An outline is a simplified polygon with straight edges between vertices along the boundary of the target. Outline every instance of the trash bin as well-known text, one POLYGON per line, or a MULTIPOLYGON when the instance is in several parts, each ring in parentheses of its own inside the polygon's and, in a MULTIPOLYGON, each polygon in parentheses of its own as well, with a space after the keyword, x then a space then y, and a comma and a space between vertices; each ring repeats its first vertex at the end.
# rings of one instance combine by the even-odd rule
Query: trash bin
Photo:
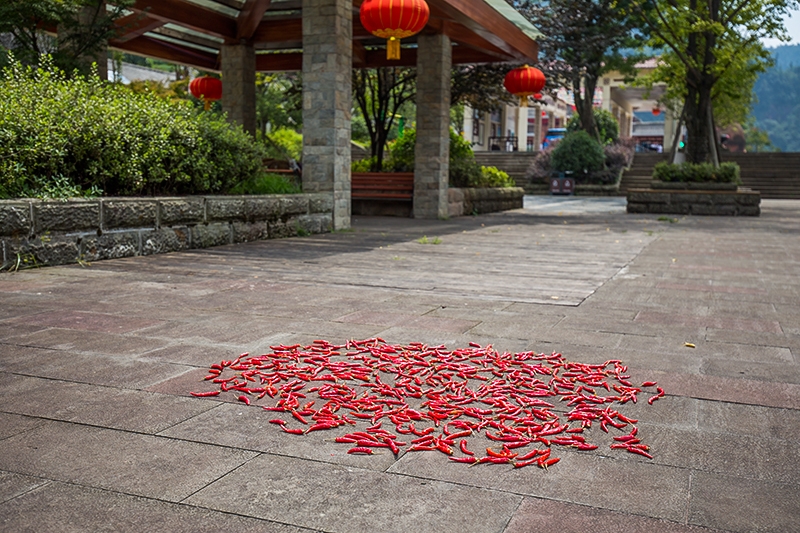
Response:
POLYGON ((571 172, 559 172, 553 174, 550 181, 550 191, 551 195, 570 195, 574 193, 574 188, 575 182, 571 175, 571 172))

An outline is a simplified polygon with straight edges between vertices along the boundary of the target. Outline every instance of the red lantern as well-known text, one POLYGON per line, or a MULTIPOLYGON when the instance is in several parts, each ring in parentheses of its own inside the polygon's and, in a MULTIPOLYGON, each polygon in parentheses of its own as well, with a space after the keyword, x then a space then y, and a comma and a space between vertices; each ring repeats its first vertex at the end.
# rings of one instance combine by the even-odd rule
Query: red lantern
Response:
POLYGON ((211 102, 220 100, 222 96, 222 83, 220 79, 211 77, 199 77, 192 80, 189 85, 190 92, 195 98, 203 100, 205 110, 210 110, 211 102))
POLYGON ((527 97, 536 94, 544 88, 545 84, 545 78, 543 73, 538 69, 525 65, 512 70, 506 74, 504 81, 504 87, 511 93, 519 97, 521 107, 527 107, 527 97))
POLYGON ((423 0, 364 0, 360 8, 360 19, 364 28, 372 34, 381 38, 387 39, 387 60, 400 60, 400 39, 407 38, 421 31, 428 22, 430 11, 427 3, 423 0))
POLYGON ((660 115, 661 111, 659 107, 657 106, 656 106, 652 109, 652 113, 655 117, 656 116, 660 115))
POLYGON ((539 101, 542 100, 543 96, 541 93, 535 93, 533 96, 535 100, 539 101))

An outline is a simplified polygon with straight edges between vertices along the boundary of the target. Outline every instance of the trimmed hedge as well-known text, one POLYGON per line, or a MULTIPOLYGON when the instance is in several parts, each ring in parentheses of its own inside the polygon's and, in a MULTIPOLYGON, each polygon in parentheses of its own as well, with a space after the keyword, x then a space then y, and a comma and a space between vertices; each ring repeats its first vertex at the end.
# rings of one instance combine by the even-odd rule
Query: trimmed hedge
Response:
POLYGON ((693 164, 695 163, 670 164, 666 162, 661 162, 654 167, 653 178, 660 181, 667 182, 708 182, 741 184, 740 171, 738 164, 731 162, 722 163, 717 169, 710 163, 693 164))
POLYGON ((0 77, 0 198, 85 195, 88 191, 109 196, 169 195, 224 193, 238 183, 255 177, 262 171, 263 149, 244 131, 227 123, 224 116, 195 109, 190 102, 172 102, 149 93, 137 94, 120 85, 105 83, 96 78, 67 77, 43 57, 41 68, 25 67, 13 59, 0 77))

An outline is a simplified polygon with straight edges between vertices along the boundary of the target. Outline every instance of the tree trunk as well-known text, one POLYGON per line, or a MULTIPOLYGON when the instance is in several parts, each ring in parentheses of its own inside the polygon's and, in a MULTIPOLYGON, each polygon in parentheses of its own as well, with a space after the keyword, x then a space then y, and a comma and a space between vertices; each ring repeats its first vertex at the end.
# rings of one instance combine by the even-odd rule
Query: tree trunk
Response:
POLYGON ((689 86, 687 93, 686 108, 687 143, 686 152, 686 161, 693 163, 709 163, 712 149, 711 144, 710 118, 712 112, 711 105, 711 85, 700 83, 695 87, 689 86))

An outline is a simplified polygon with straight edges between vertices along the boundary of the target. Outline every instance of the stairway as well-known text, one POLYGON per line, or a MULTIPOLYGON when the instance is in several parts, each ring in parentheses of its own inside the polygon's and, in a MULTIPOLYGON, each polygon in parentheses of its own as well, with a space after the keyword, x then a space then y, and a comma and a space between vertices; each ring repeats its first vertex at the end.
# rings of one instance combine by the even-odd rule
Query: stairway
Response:
POLYGON ((624 171, 620 184, 619 194, 625 196, 628 190, 634 188, 650 188, 654 166, 658 163, 666 160, 668 154, 658 153, 636 153, 630 168, 624 171))
POLYGON ((761 192, 761 197, 768 199, 800 199, 800 153, 790 153, 765 153, 723 154, 723 161, 732 161, 738 163, 740 167, 743 186, 761 192))
POLYGON ((518 187, 524 187, 526 183, 525 175, 527 171, 537 154, 536 152, 490 152, 475 152, 475 159, 477 163, 483 166, 493 166, 509 174, 510 177, 514 179, 518 187))

